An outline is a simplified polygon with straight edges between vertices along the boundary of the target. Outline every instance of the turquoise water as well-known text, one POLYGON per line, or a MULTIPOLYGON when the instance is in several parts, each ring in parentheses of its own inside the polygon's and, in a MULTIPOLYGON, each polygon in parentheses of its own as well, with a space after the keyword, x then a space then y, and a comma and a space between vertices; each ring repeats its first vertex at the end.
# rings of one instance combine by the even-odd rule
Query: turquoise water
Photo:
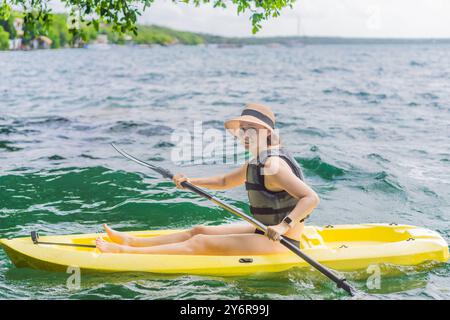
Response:
MULTIPOLYGON (((450 47, 445 45, 315 45, 293 48, 246 47, 239 49, 218 49, 213 47, 115 48, 108 50, 62 50, 0 53, 0 238, 10 238, 28 235, 33 229, 45 234, 69 234, 97 232, 105 221, 120 230, 186 228, 199 224, 216 225, 239 220, 206 200, 177 189, 158 175, 128 161, 116 153, 108 143, 115 142, 136 156, 192 177, 220 173, 237 167, 238 163, 179 163, 171 161, 171 135, 178 127, 193 131, 195 121, 203 120, 203 128, 222 129, 224 120, 239 114, 244 103, 250 101, 266 103, 274 108, 282 139, 304 170, 307 181, 323 200, 307 223, 315 225, 378 222, 391 222, 421 226, 436 230, 449 242, 450 182, 450 47)), ((123 298, 154 299, 220 298, 225 299, 339 299, 347 297, 317 272, 297 270, 274 274, 227 278, 217 277, 140 275, 83 275, 80 290, 66 287, 68 275, 25 269, 16 269, 0 250, 0 298, 97 299, 123 298)), ((354 280, 355 285, 373 299, 450 299, 450 266, 446 264, 429 270, 402 268, 396 277, 382 278, 380 290, 368 290, 364 280, 354 280)), ((242 208, 246 208, 246 196, 243 187, 215 194, 242 208)))

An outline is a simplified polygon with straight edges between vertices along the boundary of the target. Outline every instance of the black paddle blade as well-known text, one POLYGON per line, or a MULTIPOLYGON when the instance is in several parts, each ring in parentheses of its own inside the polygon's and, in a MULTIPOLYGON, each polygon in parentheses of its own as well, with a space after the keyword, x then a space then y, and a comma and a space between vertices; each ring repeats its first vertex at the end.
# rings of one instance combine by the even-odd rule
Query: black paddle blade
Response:
POLYGON ((353 287, 347 282, 345 278, 343 279, 341 279, 341 281, 337 283, 337 287, 342 289, 346 291, 349 295, 353 296, 357 293, 354 287, 353 287))

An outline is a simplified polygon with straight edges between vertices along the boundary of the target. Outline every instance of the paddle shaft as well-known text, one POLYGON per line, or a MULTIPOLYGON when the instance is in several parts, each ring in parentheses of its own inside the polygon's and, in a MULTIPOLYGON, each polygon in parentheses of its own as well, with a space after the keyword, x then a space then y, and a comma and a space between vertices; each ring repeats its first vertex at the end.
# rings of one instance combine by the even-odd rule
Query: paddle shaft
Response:
POLYGON ((39 233, 36 231, 32 231, 30 235, 32 240, 34 244, 39 245, 37 244, 52 245, 57 245, 64 246, 77 247, 92 248, 96 248, 96 245, 79 244, 69 243, 59 243, 51 242, 39 241, 39 233))
POLYGON ((96 245, 90 245, 80 244, 62 243, 44 242, 39 241, 34 244, 54 245, 65 246, 75 247, 90 248, 96 248, 96 245))
MULTIPOLYGON (((282 236, 281 235, 280 242, 282 244, 300 257, 323 274, 332 280, 336 283, 338 287, 343 289, 351 295, 353 296, 355 290, 347 283, 345 278, 340 278, 332 271, 318 262, 311 258, 300 250, 299 248, 282 236)), ((257 220, 238 209, 221 201, 198 187, 186 181, 181 183, 183 187, 192 191, 210 200, 226 210, 240 217, 254 225, 265 233, 267 232, 267 226, 263 224, 257 220)))
MULTIPOLYGON (((300 257, 312 266, 337 284, 338 287, 341 288, 351 295, 354 296, 355 289, 347 283, 345 278, 340 278, 332 271, 323 265, 311 258, 300 250, 297 246, 288 241, 285 237, 281 236, 280 243, 282 244, 300 257)), ((267 226, 233 206, 227 204, 216 198, 204 190, 186 181, 185 181, 180 184, 185 188, 190 190, 201 196, 206 198, 228 211, 242 218, 255 226, 266 234, 267 232, 267 226)), ((117 147, 113 144, 111 144, 116 150, 125 157, 135 162, 153 170, 161 174, 166 178, 173 180, 173 174, 166 169, 147 163, 132 156, 117 147)))

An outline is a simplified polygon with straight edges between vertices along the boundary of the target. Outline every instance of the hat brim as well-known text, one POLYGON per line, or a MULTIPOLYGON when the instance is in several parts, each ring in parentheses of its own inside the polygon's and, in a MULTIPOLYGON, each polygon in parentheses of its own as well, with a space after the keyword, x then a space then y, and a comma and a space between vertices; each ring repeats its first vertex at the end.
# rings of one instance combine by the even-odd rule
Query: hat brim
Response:
POLYGON ((255 117, 248 115, 246 115, 235 118, 229 120, 224 123, 225 128, 233 135, 237 137, 241 123, 242 122, 253 124, 257 124, 264 127, 265 128, 271 132, 275 131, 274 130, 273 128, 263 121, 255 117))

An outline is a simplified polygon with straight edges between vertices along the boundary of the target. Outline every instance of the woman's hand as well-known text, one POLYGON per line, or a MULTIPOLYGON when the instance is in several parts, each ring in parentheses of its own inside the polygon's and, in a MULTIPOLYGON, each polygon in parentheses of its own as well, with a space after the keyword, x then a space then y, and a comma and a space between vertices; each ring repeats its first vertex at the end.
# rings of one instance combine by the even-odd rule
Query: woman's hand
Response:
POLYGON ((189 182, 189 179, 187 177, 180 173, 179 173, 173 176, 173 182, 176 184, 177 188, 184 189, 184 187, 180 184, 186 181, 189 182))
POLYGON ((268 226, 267 230, 267 234, 268 238, 274 241, 279 241, 281 237, 281 235, 283 235, 290 229, 289 225, 285 222, 284 221, 280 223, 280 224, 272 226, 268 226))

